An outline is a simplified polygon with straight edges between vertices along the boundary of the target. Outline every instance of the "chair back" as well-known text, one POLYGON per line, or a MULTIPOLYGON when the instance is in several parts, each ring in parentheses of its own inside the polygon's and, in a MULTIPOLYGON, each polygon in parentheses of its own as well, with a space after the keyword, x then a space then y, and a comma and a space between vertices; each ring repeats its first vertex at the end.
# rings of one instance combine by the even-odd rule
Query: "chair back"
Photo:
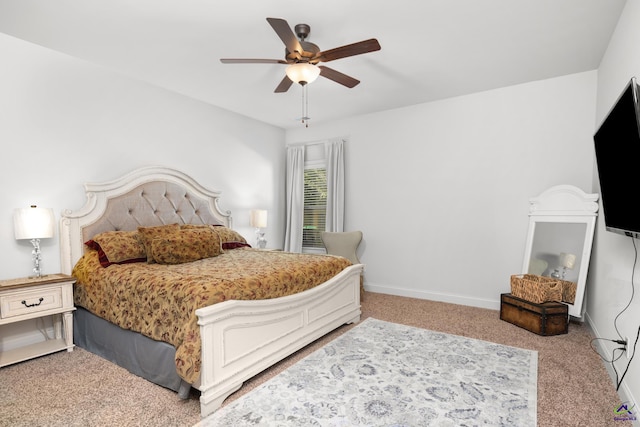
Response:
POLYGON ((548 266, 548 262, 544 260, 536 258, 530 261, 528 274, 532 274, 535 275, 542 276, 545 271, 546 271, 548 266))
POLYGON ((328 254, 342 256, 350 260, 354 264, 359 264, 360 262, 356 253, 358 247, 364 234, 360 231, 353 231, 351 232, 321 232, 321 238, 328 254))

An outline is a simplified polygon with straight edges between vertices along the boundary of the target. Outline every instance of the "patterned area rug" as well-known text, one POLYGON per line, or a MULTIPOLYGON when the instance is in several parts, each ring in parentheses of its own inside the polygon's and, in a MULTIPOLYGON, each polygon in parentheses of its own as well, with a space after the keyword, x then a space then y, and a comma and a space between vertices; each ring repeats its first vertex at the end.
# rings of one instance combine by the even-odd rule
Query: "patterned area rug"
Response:
POLYGON ((503 426, 536 426, 537 384, 537 352, 368 318, 349 331, 250 392, 201 421, 197 427, 232 426, 454 426, 480 425, 503 426))

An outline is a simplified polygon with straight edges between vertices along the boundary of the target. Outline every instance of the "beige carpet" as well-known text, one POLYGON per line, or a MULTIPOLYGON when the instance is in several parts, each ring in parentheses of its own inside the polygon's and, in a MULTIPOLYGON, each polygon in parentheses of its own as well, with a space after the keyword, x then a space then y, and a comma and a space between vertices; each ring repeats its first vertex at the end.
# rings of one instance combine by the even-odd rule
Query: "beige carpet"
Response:
MULTIPOLYGON (((192 426, 199 421, 199 403, 195 395, 189 400, 181 402, 174 393, 132 375, 120 368, 78 348, 72 353, 58 353, 0 369, 0 426, 192 426)), ((620 400, 599 356, 591 350, 589 331, 585 325, 571 323, 568 334, 549 337, 541 337, 500 320, 498 311, 379 294, 365 293, 363 300, 363 316, 435 330, 538 351, 538 423, 539 427, 554 426, 578 426, 582 427, 631 426, 628 422, 613 421, 613 410, 620 400)), ((224 403, 233 400, 352 327, 346 325, 249 381, 224 403)))

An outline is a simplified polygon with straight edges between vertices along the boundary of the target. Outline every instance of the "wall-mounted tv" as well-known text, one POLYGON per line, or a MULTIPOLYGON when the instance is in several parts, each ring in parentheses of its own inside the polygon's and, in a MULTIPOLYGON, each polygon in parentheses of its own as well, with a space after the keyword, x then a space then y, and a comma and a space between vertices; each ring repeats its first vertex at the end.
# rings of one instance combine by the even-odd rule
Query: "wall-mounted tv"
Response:
POLYGON ((638 99, 638 85, 634 76, 629 82, 600 126, 594 136, 596 160, 601 190, 602 206, 606 230, 634 237, 640 237, 640 211, 636 197, 640 196, 640 172, 634 161, 640 160, 640 107, 638 99))

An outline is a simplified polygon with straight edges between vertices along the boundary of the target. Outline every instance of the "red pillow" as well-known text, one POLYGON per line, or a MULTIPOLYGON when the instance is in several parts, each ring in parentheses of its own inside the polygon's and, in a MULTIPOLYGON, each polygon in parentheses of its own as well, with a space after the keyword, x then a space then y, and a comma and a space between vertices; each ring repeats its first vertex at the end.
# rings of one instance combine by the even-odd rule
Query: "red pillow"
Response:
POLYGON ((232 249, 243 247, 251 247, 251 245, 247 243, 245 238, 236 231, 222 225, 216 225, 218 224, 212 226, 219 236, 221 241, 223 250, 232 249))
POLYGON ((84 243, 91 249, 96 250, 98 254, 99 261, 102 267, 107 267, 113 264, 123 264, 141 262, 146 262, 147 260, 146 256, 143 258, 134 258, 120 261, 116 262, 109 261, 108 257, 102 249, 98 243, 93 240, 90 240, 84 243))
POLYGON ((98 251, 99 260, 102 267, 107 267, 112 264, 121 264, 145 261, 147 256, 144 246, 137 231, 107 231, 96 235, 90 240, 84 243, 90 248, 98 251))

